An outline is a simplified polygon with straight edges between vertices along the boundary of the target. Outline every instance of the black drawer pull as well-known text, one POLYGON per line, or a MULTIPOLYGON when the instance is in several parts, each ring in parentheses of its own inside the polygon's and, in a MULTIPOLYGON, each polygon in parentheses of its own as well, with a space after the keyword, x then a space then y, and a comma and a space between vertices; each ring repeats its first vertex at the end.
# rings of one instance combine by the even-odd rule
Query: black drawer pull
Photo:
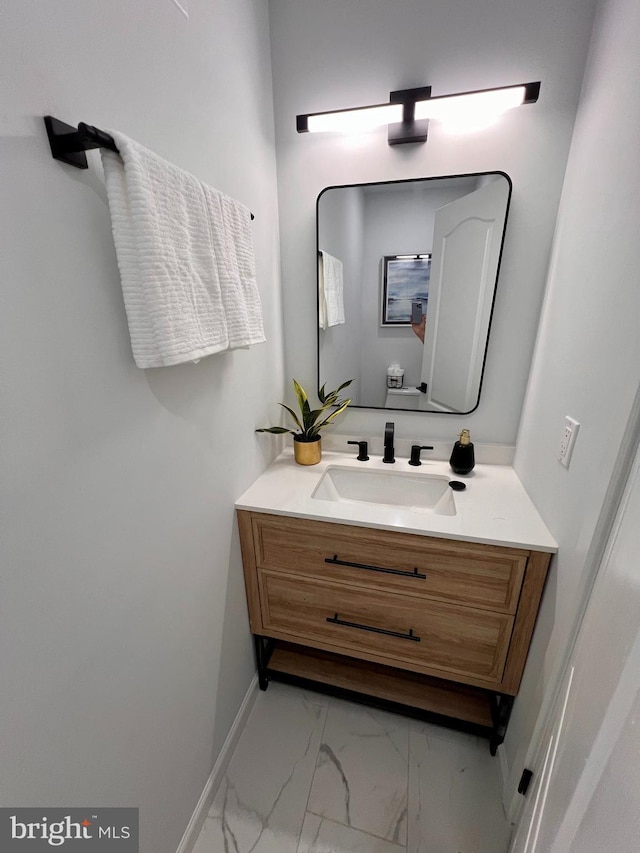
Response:
POLYGON ((337 554, 334 554, 333 558, 325 558, 325 563, 337 565, 353 567, 367 570, 398 575, 419 579, 426 579, 426 574, 418 572, 417 566, 413 571, 401 570, 347 561, 339 560, 337 554))
POLYGON ((335 613, 334 617, 327 617, 325 621, 339 625, 358 629, 382 634, 412 641, 420 642, 421 638, 413 634, 413 630, 411 628, 408 633, 397 632, 343 620, 338 618, 338 613, 335 613))

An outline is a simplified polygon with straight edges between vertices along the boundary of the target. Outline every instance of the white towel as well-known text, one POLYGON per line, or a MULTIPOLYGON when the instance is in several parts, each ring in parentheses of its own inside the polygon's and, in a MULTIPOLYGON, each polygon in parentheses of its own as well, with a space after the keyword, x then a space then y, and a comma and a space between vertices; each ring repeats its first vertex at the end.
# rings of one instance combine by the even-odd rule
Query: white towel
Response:
POLYGON ((230 350, 265 341, 260 295, 257 288, 250 211, 238 202, 223 194, 203 184, 203 188, 211 221, 211 234, 213 250, 217 261, 219 281, 227 324, 230 350))
POLYGON ((198 179, 121 134, 110 130, 121 155, 101 148, 114 238, 134 358, 138 367, 144 368, 173 365, 199 359, 210 354, 264 341, 261 306, 256 281, 249 210, 239 203, 201 183, 198 179))
POLYGON ((321 250, 319 258, 319 327, 325 329, 331 326, 345 323, 343 289, 343 266, 342 262, 328 253, 321 250))
POLYGON ((317 260, 318 266, 318 318, 319 328, 323 330, 327 330, 327 312, 326 299, 324 287, 324 273, 323 252, 319 251, 317 260))

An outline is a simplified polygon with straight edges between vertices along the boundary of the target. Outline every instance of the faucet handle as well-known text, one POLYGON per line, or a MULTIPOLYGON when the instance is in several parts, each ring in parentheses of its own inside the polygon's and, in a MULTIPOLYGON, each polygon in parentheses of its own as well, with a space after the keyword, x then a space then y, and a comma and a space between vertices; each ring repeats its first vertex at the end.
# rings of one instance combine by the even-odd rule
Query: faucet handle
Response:
POLYGON ((435 448, 432 446, 423 446, 414 444, 411 448, 411 454, 410 459, 408 464, 415 466, 420 466, 422 463, 420 457, 421 450, 432 450, 435 448))
POLYGON ((359 450, 357 458, 358 461, 369 461, 368 450, 368 442, 365 440, 358 441, 354 440, 350 440, 346 442, 349 445, 357 445, 359 450))

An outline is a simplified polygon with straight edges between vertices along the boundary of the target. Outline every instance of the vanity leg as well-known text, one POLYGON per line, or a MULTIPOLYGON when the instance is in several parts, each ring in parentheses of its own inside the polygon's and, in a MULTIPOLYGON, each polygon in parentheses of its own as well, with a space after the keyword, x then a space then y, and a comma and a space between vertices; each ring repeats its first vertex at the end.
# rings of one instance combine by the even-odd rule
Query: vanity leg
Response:
POLYGON ((266 638, 254 634, 254 640, 258 670, 259 686, 262 691, 266 691, 269 683, 267 668, 268 661, 270 657, 272 649, 272 643, 266 638))
POLYGON ((493 732, 489 741, 491 755, 495 756, 497 751, 497 747, 503 743, 513 706, 515 697, 503 694, 499 694, 493 697, 492 704, 492 714, 494 723, 493 732))

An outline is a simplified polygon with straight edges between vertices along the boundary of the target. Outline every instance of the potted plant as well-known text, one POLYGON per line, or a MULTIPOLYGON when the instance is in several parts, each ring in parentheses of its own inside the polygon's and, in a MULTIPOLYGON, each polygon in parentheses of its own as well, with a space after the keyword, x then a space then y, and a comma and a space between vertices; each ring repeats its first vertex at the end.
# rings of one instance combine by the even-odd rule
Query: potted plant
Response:
POLYGON ((317 392, 322 407, 312 410, 305 389, 293 378, 293 383, 300 411, 300 416, 290 407, 283 403, 279 403, 289 414, 295 423, 297 430, 276 426, 267 428, 257 429, 256 432, 265 432, 277 434, 289 433, 293 436, 294 456, 297 464, 310 465, 320 463, 321 453, 321 440, 320 431, 329 424, 348 407, 352 399, 339 399, 340 392, 349 385, 353 380, 346 381, 333 391, 325 392, 325 385, 317 392), (327 410, 334 406, 335 410, 327 414, 327 410))

